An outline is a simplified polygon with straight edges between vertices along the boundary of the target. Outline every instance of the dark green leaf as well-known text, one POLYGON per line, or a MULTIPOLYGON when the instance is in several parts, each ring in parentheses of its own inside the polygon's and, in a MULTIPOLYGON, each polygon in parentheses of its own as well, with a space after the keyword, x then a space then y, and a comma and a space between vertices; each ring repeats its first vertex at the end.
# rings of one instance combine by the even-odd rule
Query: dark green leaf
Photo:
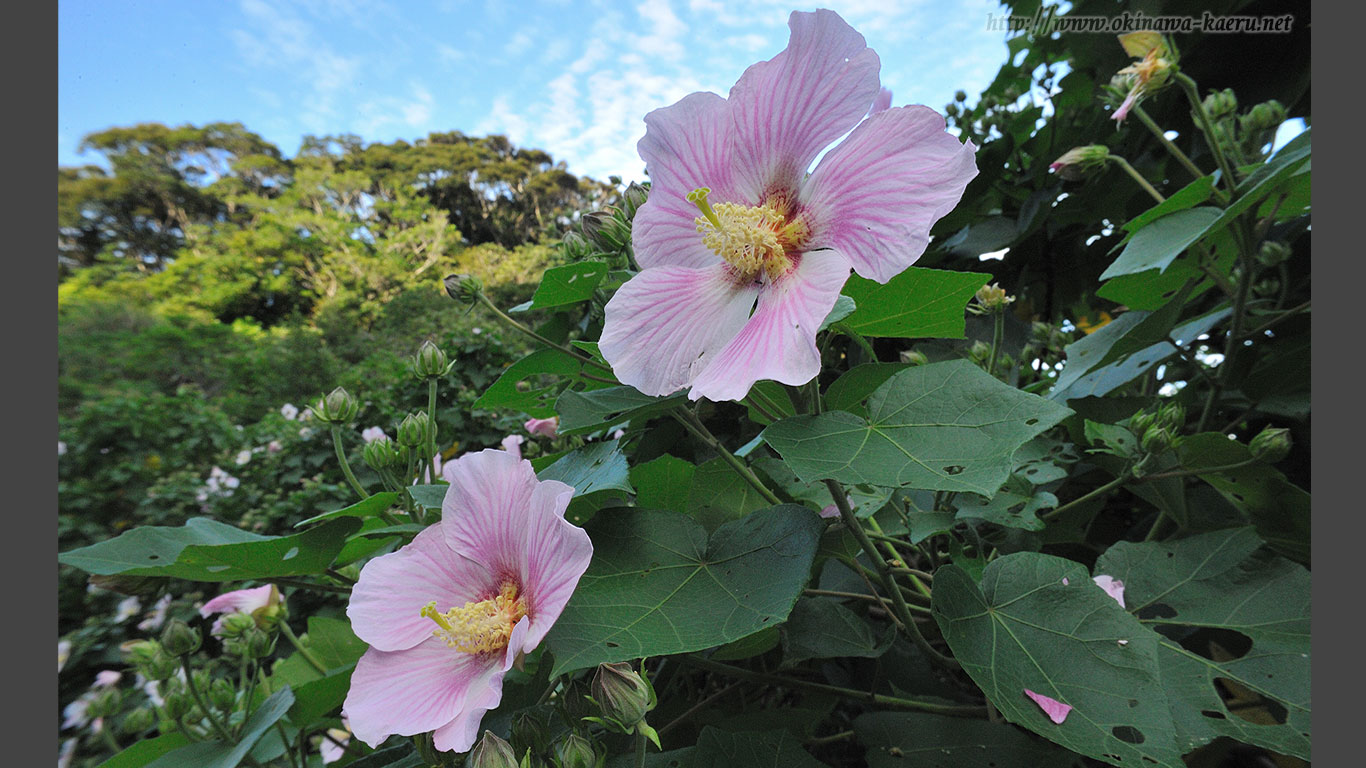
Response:
POLYGON ((288 688, 283 688, 273 694, 256 710, 245 724, 239 740, 235 743, 212 741, 191 744, 166 754, 150 764, 146 768, 236 768, 266 730, 282 718, 294 702, 294 693, 288 688))
POLYGON ((826 410, 859 413, 860 404, 889 378, 896 373, 907 368, 910 364, 900 363, 866 363, 856 366, 843 374, 826 390, 824 403, 826 410))
POLYGON ((542 279, 529 304, 522 305, 519 309, 531 310, 555 307, 575 303, 590 298, 597 287, 608 274, 608 266, 605 262, 595 261, 585 261, 549 268, 544 273, 542 279))
POLYGON ((856 305, 853 299, 848 296, 841 294, 837 299, 835 304, 820 325, 817 330, 819 332, 824 330, 834 323, 843 320, 855 311, 856 305))
POLYGON ((886 652, 895 638, 896 627, 887 624, 880 632, 876 632, 865 619, 833 598, 802 598, 797 602, 782 629, 784 666, 796 665, 808 659, 846 657, 875 658, 886 652))
POLYGON ((687 513, 705 527, 707 531, 713 531, 724 523, 744 516, 770 505, 756 489, 721 458, 714 458, 697 467, 690 489, 687 504, 687 513))
POLYGON ((764 437, 804 482, 832 478, 848 483, 994 494, 1009 474, 1012 454, 1024 443, 1063 420, 1071 411, 1002 383, 966 361, 952 361, 910 368, 893 375, 869 397, 867 420, 842 411, 788 419, 765 428, 764 437))
POLYGON ((1214 189, 1214 176, 1206 176, 1197 179, 1163 201, 1126 223, 1122 228, 1131 235, 1141 229, 1154 220, 1178 211, 1189 209, 1206 201, 1212 196, 1214 189))
POLYGON ((870 768, 1040 768, 1071 765, 1073 756, 1045 741, 1031 737, 1024 732, 1007 724, 924 713, 874 712, 859 716, 853 724, 859 740, 867 747, 866 759, 870 768))
POLYGON ((321 514, 295 524, 296 528, 339 517, 358 517, 363 518, 375 516, 393 506, 397 499, 397 492, 386 491, 378 493, 345 508, 321 514))
POLYGON ((784 505, 754 513, 721 526, 708 538, 703 528, 687 516, 668 511, 610 510, 599 513, 588 528, 594 543, 594 559, 546 640, 555 660, 554 675, 607 662, 696 651, 727 643, 785 620, 807 580, 824 522, 813 511, 793 505, 784 505))
POLYGON ((556 480, 574 487, 576 497, 604 490, 619 490, 628 493, 635 493, 629 479, 629 469, 625 456, 619 451, 617 439, 592 443, 572 451, 538 473, 539 480, 556 480))
POLYGON ((149 739, 138 741, 102 763, 96 768, 141 768, 161 756, 190 743, 189 739, 180 732, 172 732, 149 739))
POLYGON ((1220 217, 1221 209, 1210 207, 1199 207, 1180 211, 1155 219, 1133 234, 1117 259, 1102 274, 1100 279, 1105 280, 1123 275, 1139 273, 1152 269, 1163 270, 1183 252, 1203 236, 1220 217))
POLYGON ((785 730, 734 732, 725 731, 708 726, 702 730, 690 763, 691 768, 735 768, 740 765, 749 768, 824 768, 802 748, 799 740, 790 732, 785 730))
POLYGON ((574 358, 564 352, 549 348, 540 348, 508 367, 493 384, 489 386, 472 406, 477 409, 492 409, 507 408, 517 410, 538 418, 554 416, 553 397, 559 388, 556 383, 543 387, 530 387, 525 391, 519 390, 517 385, 532 376, 540 374, 548 374, 560 377, 575 376, 581 372, 582 364, 574 358))
POLYGON ((666 397, 656 397, 643 394, 631 386, 611 386, 583 392, 566 389, 555 402, 555 410, 560 418, 558 432, 562 435, 572 435, 607 430, 637 417, 658 413, 686 402, 686 395, 682 392, 666 397))
POLYGON ((688 509, 688 499, 697 467, 690 462, 666 454, 646 463, 630 467, 629 480, 636 490, 636 506, 645 509, 665 509, 686 513, 688 509))
POLYGON ((446 483, 426 485, 420 485, 409 487, 407 491, 416 503, 428 509, 435 510, 440 510, 450 486, 446 483))
POLYGON ((854 312, 843 321, 844 325, 864 336, 915 338, 963 338, 965 325, 964 309, 977 290, 990 279, 990 274, 955 272, 911 267, 884 284, 853 275, 842 290, 858 305, 854 312))

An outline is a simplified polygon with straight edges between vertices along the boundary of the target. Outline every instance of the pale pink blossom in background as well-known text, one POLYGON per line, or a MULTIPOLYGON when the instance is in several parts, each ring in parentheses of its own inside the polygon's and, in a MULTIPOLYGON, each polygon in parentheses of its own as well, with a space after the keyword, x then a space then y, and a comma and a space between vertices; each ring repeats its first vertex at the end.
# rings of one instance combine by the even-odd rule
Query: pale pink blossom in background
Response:
POLYGON ((72 649, 72 643, 68 640, 60 640, 58 643, 58 672, 60 673, 67 661, 69 660, 72 649))
POLYGON ((98 688, 110 687, 116 685, 122 679, 122 673, 114 670, 104 670, 97 673, 93 687, 98 688))
POLYGON ((1065 720, 1072 707, 1057 700, 1041 694, 1036 693, 1026 688, 1023 693, 1036 702, 1053 723, 1060 724, 1065 720))
POLYGON ((610 435, 611 439, 616 440, 620 440, 625 434, 624 429, 617 429, 610 435))
POLYGON ((61 730, 73 727, 82 727, 90 722, 87 711, 92 700, 91 694, 84 694, 67 705, 63 710, 64 719, 61 726, 61 730))
POLYGON ((280 452, 283 448, 282 443, 278 440, 272 440, 267 445, 267 451, 272 454, 280 452))
POLYGON ((142 609, 140 600, 135 596, 129 596, 120 601, 116 607, 115 622, 120 623, 139 614, 142 609))
POLYGON ((501 440, 501 446, 503 450, 518 458, 521 458, 521 450, 520 446, 525 443, 525 438, 519 435, 510 435, 501 440))
POLYGON ((829 519, 834 518, 839 518, 840 514, 836 505, 832 503, 823 508, 819 513, 820 517, 829 519))
POLYGON ((592 557, 592 545, 586 533, 563 518, 574 489, 557 481, 538 481, 529 462, 492 448, 454 460, 453 480, 444 500, 441 522, 424 530, 407 547, 371 560, 362 570, 346 612, 357 635, 371 646, 356 666, 343 708, 355 737, 375 748, 392 734, 407 736, 432 731, 436 750, 465 752, 474 744, 483 715, 500 704, 503 677, 520 655, 536 648, 560 614, 592 557))
POLYGON ((362 431, 361 435, 364 441, 368 444, 387 437, 383 429, 377 426, 373 426, 362 431))
POLYGON ((137 625, 139 630, 149 632, 157 630, 164 624, 172 599, 171 595, 167 594, 162 597, 155 603, 151 612, 137 625))
POLYGON ((1124 597, 1124 583, 1107 575, 1099 575, 1093 578, 1093 581, 1104 590, 1107 594, 1118 602, 1121 608, 1126 608, 1124 597))
POLYGON ((531 419, 525 422, 524 427, 527 432, 532 435, 553 438, 557 436, 558 418, 556 415, 551 417, 542 419, 531 419))
POLYGON ((203 618, 219 614, 211 628, 211 633, 217 635, 222 632, 222 614, 241 613, 254 614, 259 610, 281 604, 282 598, 277 587, 269 584, 262 587, 236 590, 223 593, 205 603, 198 611, 203 618))
POLYGON ((281 406, 280 412, 283 417, 288 420, 295 420, 299 413, 299 409, 291 403, 287 403, 281 406))
POLYGON ((61 456, 67 454, 67 446, 64 442, 59 440, 58 445, 58 455, 61 456))
POLYGON ((331 739, 323 738, 320 747, 320 754, 323 764, 326 765, 341 759, 346 753, 344 745, 348 744, 352 734, 349 728, 349 722, 347 717, 343 714, 342 719, 343 729, 329 729, 325 732, 331 739))
POLYGON ((78 744, 78 739, 73 738, 62 742, 59 752, 58 768, 69 768, 74 757, 76 748, 78 744))
POLYGON ((242 450, 235 456, 235 464, 239 466, 247 464, 250 460, 253 453, 249 450, 242 450))
POLYGON ((772 59, 749 67, 726 97, 698 92, 645 116, 646 134, 637 146, 652 181, 650 195, 633 220, 633 247, 642 271, 625 283, 607 304, 599 349, 621 381, 648 395, 665 395, 691 386, 690 399, 739 400, 761 378, 799 386, 814 377, 821 368, 814 337, 852 270, 883 284, 915 262, 927 246, 931 225, 955 207, 975 173, 975 146, 946 132, 944 117, 926 106, 881 108, 880 61, 861 36, 831 10, 791 13, 789 46, 772 59), (832 142, 847 134, 808 174, 810 166, 832 142))

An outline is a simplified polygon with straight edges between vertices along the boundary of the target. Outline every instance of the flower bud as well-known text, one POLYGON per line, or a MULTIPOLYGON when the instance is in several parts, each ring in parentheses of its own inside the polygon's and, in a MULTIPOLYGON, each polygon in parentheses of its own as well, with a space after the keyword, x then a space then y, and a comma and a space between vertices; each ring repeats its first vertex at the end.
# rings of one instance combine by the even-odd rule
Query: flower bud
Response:
POLYGON ((174 721, 180 721, 189 713, 193 706, 193 702, 186 693, 176 692, 165 695, 163 708, 167 717, 174 721))
POLYGON ((648 197, 648 191, 645 187, 633 181, 627 188, 623 195, 623 200, 625 212, 629 220, 633 218, 635 213, 646 201, 648 197))
POLYGON ((257 626, 255 618, 247 613, 238 612, 223 616, 220 622, 221 629, 220 633, 223 638, 239 638, 247 631, 257 626))
POLYGON ((432 733, 428 732, 413 736, 413 744, 422 766, 445 766, 448 762, 449 753, 440 752, 436 750, 432 733))
POLYGON ((1254 106, 1249 112, 1240 118, 1240 125, 1245 132, 1253 134, 1276 129, 1285 121, 1287 114, 1283 106, 1276 100, 1271 100, 1254 106))
POLYGON ((384 436, 365 445, 363 452, 363 461, 371 468, 379 472, 384 470, 401 466, 402 456, 395 443, 386 436, 384 436))
POLYGON ((140 707, 129 712, 125 717, 121 725, 121 729, 125 735, 136 736, 150 729, 156 722, 156 717, 153 711, 144 707, 140 707))
POLYGON ((470 274, 453 274, 444 278, 443 285, 448 295, 454 300, 471 305, 477 303, 483 292, 483 282, 470 274))
POLYGON ((1167 429, 1159 425, 1149 427, 1143 434, 1141 440, 1142 449, 1149 454, 1161 454, 1170 448, 1172 444, 1172 436, 1167 429))
POLYGON ((625 243, 619 236, 619 230, 615 217, 610 213, 603 210, 582 215, 580 226, 586 238, 603 250, 610 251, 618 250, 625 243))
POLYGON ((1256 255, 1258 262, 1269 268, 1278 266, 1289 258, 1292 250, 1284 243, 1279 241, 1266 241, 1261 244, 1256 255))
POLYGON ((429 436, 435 437, 430 420, 424 410, 416 413, 407 415, 398 427, 397 434, 399 445, 409 448, 421 448, 427 446, 429 436))
POLYGON ((242 638, 247 655, 252 658, 259 659, 270 656, 274 649, 274 640, 268 633, 261 629, 254 627, 243 634, 242 638))
POLYGON ((236 689, 226 680, 221 678, 214 681, 209 689, 208 697, 211 704, 216 708, 225 712, 230 710, 236 704, 236 689))
POLYGON ((1144 435, 1150 426, 1154 423, 1155 417, 1153 413, 1146 411, 1140 411, 1129 418, 1128 425, 1128 430, 1138 437, 1144 435))
POLYGON ((122 693, 118 688, 108 687, 101 690, 91 701, 87 710, 87 714, 91 719, 110 717, 118 713, 122 699, 122 693))
POLYGON ((348 424, 354 420, 359 410, 359 402, 342 387, 338 387, 311 406, 311 410, 316 418, 323 423, 338 424, 348 424))
POLYGON ((991 353, 991 346, 988 344, 979 340, 974 342, 968 351, 968 355, 971 360, 980 364, 985 364, 989 358, 991 353))
POLYGON ((1285 458, 1291 450, 1293 444, 1289 430, 1284 428, 1266 427, 1252 440, 1249 446, 1252 456, 1271 465, 1285 458))
POLYGON ((1167 427, 1172 432, 1178 432, 1184 428, 1186 420, 1185 408, 1180 403, 1172 402, 1159 409, 1153 423, 1167 427))
POLYGON ((1203 101, 1203 107, 1211 119, 1218 120, 1232 116, 1236 113, 1238 104, 1236 96, 1232 89, 1225 89, 1221 91, 1213 91, 1207 95, 1203 101))
POLYGON ((600 757, 594 748, 593 744, 579 734, 571 732, 570 735, 556 745, 555 756, 557 768, 596 768, 600 763, 600 757))
POLYGON ((913 365, 924 365, 928 363, 928 359, 925 354, 917 350, 902 350, 899 355, 901 362, 913 365))
POLYGON ((435 379, 445 376, 450 370, 454 363, 448 360, 447 356, 439 347, 429 340, 425 340, 422 344, 412 360, 412 368, 415 375, 420 379, 435 379))
POLYGON ((511 727, 511 742, 517 751, 524 751, 528 749, 537 754, 544 752, 549 743, 549 733, 544 718, 531 709, 525 709, 518 713, 513 719, 511 727))
POLYGON ((159 649, 157 654, 144 666, 139 669, 149 680, 162 681, 173 678, 180 666, 174 657, 164 651, 159 649))
POLYGON ((188 626, 185 622, 178 619, 173 619, 166 624, 161 637, 161 643, 166 653, 173 657, 181 657, 192 653, 200 647, 202 640, 200 633, 188 626))
POLYGON ((1014 302, 1015 298, 1007 295, 1005 290, 995 283, 981 287, 975 294, 976 301, 985 309, 989 311, 1001 311, 1010 303, 1014 302))
POLYGON ((150 664, 155 657, 161 652, 161 645, 156 640, 136 640, 126 643, 122 648, 125 660, 131 665, 140 668, 150 664))
POLYGON ((466 764, 467 768, 518 768, 519 764, 509 743, 486 729, 480 740, 469 754, 466 764))
POLYGON ((954 95, 955 101, 960 102, 965 102, 967 97, 966 91, 961 90, 957 90, 954 95))
POLYGON ((561 247, 571 261, 576 261, 588 256, 592 251, 590 244, 584 237, 577 232, 573 231, 568 231, 563 237, 561 241, 561 247))
POLYGON ((1086 146, 1076 147, 1069 150, 1050 164, 1049 169, 1065 180, 1074 181, 1082 179, 1088 172, 1102 167, 1108 162, 1109 156, 1108 146, 1100 145, 1090 145, 1086 146))
POLYGON ((655 705, 655 695, 649 683, 633 670, 629 663, 620 662, 612 664, 600 663, 592 681, 593 696, 606 718, 614 721, 628 730, 645 718, 645 714, 655 705))

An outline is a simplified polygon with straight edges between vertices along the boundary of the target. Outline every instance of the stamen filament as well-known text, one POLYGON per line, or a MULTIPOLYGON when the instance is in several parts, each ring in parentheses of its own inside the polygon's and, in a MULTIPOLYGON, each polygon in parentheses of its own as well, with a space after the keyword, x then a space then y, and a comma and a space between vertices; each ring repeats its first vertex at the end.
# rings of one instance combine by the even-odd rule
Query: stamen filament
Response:
POLYGON ((686 195, 686 199, 696 205, 707 220, 719 231, 724 231, 722 223, 708 202, 707 197, 710 193, 710 189, 705 187, 700 187, 692 191, 686 195))

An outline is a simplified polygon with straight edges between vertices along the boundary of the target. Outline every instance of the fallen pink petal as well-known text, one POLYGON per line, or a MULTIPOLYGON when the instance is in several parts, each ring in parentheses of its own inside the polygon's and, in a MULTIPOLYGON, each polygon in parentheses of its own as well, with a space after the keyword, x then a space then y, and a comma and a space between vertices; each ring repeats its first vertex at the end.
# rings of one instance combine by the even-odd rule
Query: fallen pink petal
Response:
POLYGON ((1125 587, 1123 582, 1115 579, 1107 575, 1098 575, 1093 578, 1094 583, 1101 587, 1108 595, 1117 601, 1121 608, 1126 608, 1124 597, 1124 593, 1125 587))
POLYGON ((1066 718, 1072 707, 1057 700, 1024 688, 1024 693, 1039 705, 1046 715, 1056 724, 1061 724, 1066 718))

